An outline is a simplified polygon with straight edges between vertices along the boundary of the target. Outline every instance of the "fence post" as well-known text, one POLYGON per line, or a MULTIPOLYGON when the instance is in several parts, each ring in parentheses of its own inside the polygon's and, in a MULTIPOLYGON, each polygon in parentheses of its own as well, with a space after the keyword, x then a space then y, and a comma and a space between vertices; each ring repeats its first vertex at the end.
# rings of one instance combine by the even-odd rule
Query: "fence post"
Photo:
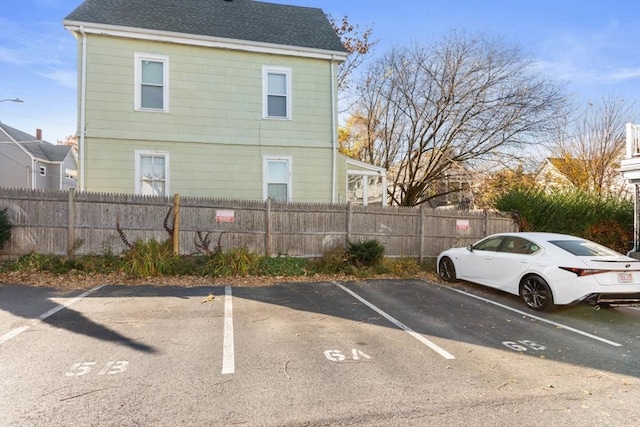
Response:
POLYGON ((346 238, 345 247, 351 241, 351 237, 352 217, 352 205, 351 201, 348 201, 347 204, 346 208, 347 212, 346 219, 346 238))
POLYGON ((174 195, 173 204, 174 213, 173 234, 172 238, 173 242, 173 249, 174 255, 179 255, 179 249, 180 245, 179 236, 179 229, 180 219, 179 221, 180 213, 180 197, 179 193, 174 195))
POLYGON ((265 203, 265 256, 270 258, 271 254, 271 200, 267 199, 265 203))
POLYGON ((419 253, 418 256, 420 265, 424 262, 424 251, 425 229, 425 218, 424 205, 421 205, 419 209, 420 215, 420 221, 419 228, 420 226, 419 235, 419 253))
POLYGON ((67 256, 72 256, 73 254, 76 240, 75 233, 75 188, 70 188, 68 192, 68 225, 67 248, 67 256))
POLYGON ((487 209, 485 209, 484 212, 484 226, 483 235, 485 238, 488 234, 489 226, 489 213, 487 209))

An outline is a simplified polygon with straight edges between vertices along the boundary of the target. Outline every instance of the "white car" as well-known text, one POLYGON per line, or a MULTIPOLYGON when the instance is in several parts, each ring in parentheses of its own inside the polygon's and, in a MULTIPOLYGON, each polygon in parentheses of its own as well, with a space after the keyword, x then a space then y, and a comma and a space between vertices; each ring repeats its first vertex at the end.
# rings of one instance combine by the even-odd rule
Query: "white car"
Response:
POLYGON ((437 271, 441 278, 447 281, 465 280, 519 295, 528 307, 539 311, 552 309, 556 305, 564 305, 585 302, 594 303, 596 307, 613 305, 640 305, 640 261, 624 255, 591 241, 564 234, 529 232, 495 234, 465 248, 452 248, 441 253, 437 259, 437 271))

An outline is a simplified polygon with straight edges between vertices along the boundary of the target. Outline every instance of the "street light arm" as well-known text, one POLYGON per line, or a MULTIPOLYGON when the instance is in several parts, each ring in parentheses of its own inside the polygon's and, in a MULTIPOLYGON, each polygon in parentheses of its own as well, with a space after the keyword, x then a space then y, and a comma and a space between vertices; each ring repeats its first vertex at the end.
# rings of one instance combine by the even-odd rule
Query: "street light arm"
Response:
POLYGON ((12 99, 7 99, 9 98, 0 100, 0 102, 10 101, 11 102, 23 103, 24 101, 18 98, 12 99))

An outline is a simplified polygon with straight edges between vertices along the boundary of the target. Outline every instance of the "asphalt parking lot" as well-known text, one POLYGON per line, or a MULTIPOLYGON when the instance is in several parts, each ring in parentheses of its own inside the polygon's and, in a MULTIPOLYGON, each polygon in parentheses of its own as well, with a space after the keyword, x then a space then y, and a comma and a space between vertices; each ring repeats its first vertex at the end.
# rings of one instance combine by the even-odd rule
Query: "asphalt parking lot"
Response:
POLYGON ((596 310, 588 306, 567 307, 550 313, 533 313, 513 296, 465 283, 453 286, 417 280, 354 282, 288 283, 257 287, 205 286, 201 287, 105 286, 70 293, 45 288, 0 285, 0 425, 22 426, 45 425, 221 425, 310 426, 339 425, 519 425, 536 426, 561 424, 640 426, 640 311, 637 307, 596 310))

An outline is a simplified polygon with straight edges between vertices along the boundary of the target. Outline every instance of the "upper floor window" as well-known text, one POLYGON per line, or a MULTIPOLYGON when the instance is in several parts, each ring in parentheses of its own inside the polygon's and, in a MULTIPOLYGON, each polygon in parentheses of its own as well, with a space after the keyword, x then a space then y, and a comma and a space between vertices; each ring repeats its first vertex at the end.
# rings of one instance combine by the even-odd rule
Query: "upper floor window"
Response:
POLYGON ((265 156, 263 164, 263 198, 278 202, 291 202, 291 157, 279 157, 265 156))
POLYGON ((169 71, 169 60, 167 56, 159 55, 135 53, 135 110, 163 111, 169 111, 169 101, 168 97, 169 89, 169 83, 168 79, 169 71))
POLYGON ((265 67, 263 69, 263 118, 291 119, 291 69, 280 67, 265 67))
POLYGON ((169 194, 169 153, 163 152, 136 150, 135 155, 135 193, 143 195, 166 196, 169 194))

